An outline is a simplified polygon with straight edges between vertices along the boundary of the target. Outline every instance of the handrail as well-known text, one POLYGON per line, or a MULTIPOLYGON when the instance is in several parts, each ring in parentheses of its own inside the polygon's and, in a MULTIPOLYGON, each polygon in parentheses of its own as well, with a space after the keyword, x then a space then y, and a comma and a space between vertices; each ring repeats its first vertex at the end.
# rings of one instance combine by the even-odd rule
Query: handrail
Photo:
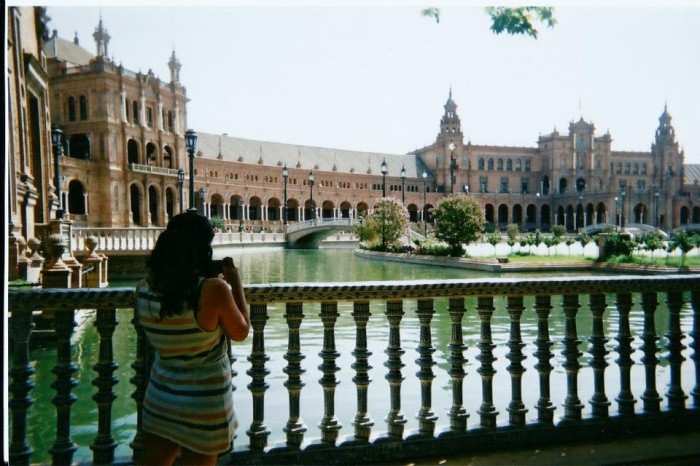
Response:
MULTIPOLYGON (((253 284, 244 287, 250 307, 252 330, 247 387, 252 397, 251 425, 240 427, 236 449, 219 460, 225 464, 370 463, 452 453, 586 439, 610 439, 635 433, 678 432, 700 428, 700 356, 700 275, 671 275, 667 276, 636 276, 508 279, 430 280, 373 282, 253 284), (387 413, 384 428, 368 414, 376 397, 369 397, 371 361, 367 338, 385 338, 384 376, 389 386, 381 407, 387 413), (300 415, 305 380, 318 380, 324 399, 318 434, 310 434, 300 415), (288 405, 284 444, 272 445, 265 415, 266 395, 278 400, 285 397, 279 390, 287 390, 288 405), (309 351, 299 345, 309 321, 323 328, 318 376, 301 377, 314 368, 301 366, 309 351), (265 328, 270 318, 283 318, 287 325, 287 352, 272 359, 265 345, 265 328), (414 409, 402 403, 402 389, 417 382, 421 388, 417 432, 406 431, 404 409, 414 409), (339 384, 355 387, 357 411, 353 419, 337 419, 335 398, 339 384), (449 340, 444 359, 436 368, 433 319, 449 319, 449 340), (348 355, 348 341, 342 341, 336 328, 343 302, 351 304, 355 347, 348 355), (419 328, 415 377, 403 368, 410 358, 404 354, 408 347, 400 332, 419 328), (268 363, 286 359, 284 387, 270 391, 268 363), (434 379, 446 380, 453 398, 448 406, 433 406, 434 379), (523 338, 521 331, 525 315, 536 315, 537 338, 523 338), (509 364, 505 371, 494 368, 499 342, 506 342, 509 364), (355 377, 338 380, 339 362, 351 358, 355 377), (468 413, 464 396, 476 398, 480 384, 481 404, 476 412, 468 413), (510 384, 510 400, 494 399, 494 386, 510 384), (633 386, 630 375, 633 367, 644 373, 645 387, 633 386), (507 312, 509 331, 493 324, 502 307, 507 312), (465 336, 474 340, 477 356, 467 362, 465 336), (695 370, 689 405, 687 400, 687 363, 695 370), (377 330, 373 313, 382 308, 387 327, 377 330), (540 391, 536 404, 526 405, 524 392, 540 391), (664 322, 659 321, 658 303, 664 300, 668 310, 664 322), (587 348, 580 348, 579 334, 590 330, 587 348), (633 335, 630 320, 643 321, 643 329, 633 335), (566 388, 565 398, 556 398, 558 384, 566 388), (588 400, 579 399, 585 386, 593 396, 588 400), (656 324, 666 324, 667 333, 657 335, 656 324), (320 305, 319 318, 304 314, 320 305), (476 327, 463 321, 466 316, 478 319, 476 327), (499 414, 496 406, 507 403, 507 413, 499 414), (561 360, 555 359, 554 345, 561 347, 561 360), (609 376, 614 363, 620 377, 609 376), (607 344, 613 336, 618 343, 613 349, 607 344), (686 362, 685 343, 692 349, 686 362), (475 427, 466 426, 471 414, 475 427), (664 335, 664 347, 656 343, 664 335), (529 357, 535 364, 522 364, 529 357)), ((110 425, 115 369, 111 337, 117 324, 116 310, 133 309, 133 290, 129 288, 8 291, 10 330, 14 343, 11 359, 11 464, 29 464, 31 457, 27 421, 32 402, 34 368, 27 355, 35 310, 54 311, 56 339, 55 390, 56 440, 51 449, 53 463, 70 463, 76 447, 70 432, 74 364, 71 346, 75 309, 97 309, 95 325, 101 338, 96 373, 97 434, 91 446, 94 463, 113 463, 116 444, 110 425)), ((137 342, 133 362, 134 412, 139 412, 147 380, 150 355, 142 330, 136 324, 137 342)), ((130 444, 137 459, 142 448, 140 431, 130 444)), ((244 375, 235 376, 236 394, 245 386, 244 375)))

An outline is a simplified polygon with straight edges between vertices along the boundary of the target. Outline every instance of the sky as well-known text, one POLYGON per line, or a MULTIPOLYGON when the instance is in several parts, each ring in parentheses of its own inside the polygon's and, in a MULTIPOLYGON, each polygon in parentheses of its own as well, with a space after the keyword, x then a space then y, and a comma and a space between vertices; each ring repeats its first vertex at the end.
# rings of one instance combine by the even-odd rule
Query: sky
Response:
POLYGON ((150 69, 163 80, 169 81, 168 61, 173 49, 182 65, 180 80, 187 87, 189 127, 198 131, 266 141, 385 153, 404 153, 434 143, 450 88, 466 139, 475 144, 535 147, 538 136, 555 130, 567 133, 570 122, 583 118, 596 126, 596 134, 611 133, 614 150, 649 151, 664 104, 673 118, 677 141, 685 150, 687 163, 700 163, 700 27, 700 6, 689 1, 641 2, 606 1, 554 3, 557 25, 550 29, 541 24, 539 38, 493 34, 483 4, 473 2, 405 1, 310 1, 206 2, 195 8, 192 3, 151 1, 149 7, 91 3, 48 0, 49 29, 57 29, 60 36, 71 41, 76 31, 81 45, 94 54, 93 33, 101 16, 111 38, 108 55, 129 70, 146 72, 150 69), (440 21, 420 15, 426 6, 441 7, 440 21))

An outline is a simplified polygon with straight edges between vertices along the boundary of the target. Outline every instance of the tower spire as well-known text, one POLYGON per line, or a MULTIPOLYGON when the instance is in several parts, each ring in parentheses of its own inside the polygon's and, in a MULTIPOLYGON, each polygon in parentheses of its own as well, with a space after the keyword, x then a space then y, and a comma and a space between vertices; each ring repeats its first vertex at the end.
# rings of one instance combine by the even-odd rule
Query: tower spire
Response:
POLYGON ((108 43, 111 38, 107 31, 103 25, 103 21, 101 15, 100 16, 98 26, 93 34, 93 37, 96 43, 96 47, 97 51, 96 55, 99 57, 108 58, 108 43))
POLYGON ((170 72, 170 79, 171 83, 179 83, 179 74, 181 67, 181 65, 176 56, 174 45, 172 52, 168 65, 170 72))

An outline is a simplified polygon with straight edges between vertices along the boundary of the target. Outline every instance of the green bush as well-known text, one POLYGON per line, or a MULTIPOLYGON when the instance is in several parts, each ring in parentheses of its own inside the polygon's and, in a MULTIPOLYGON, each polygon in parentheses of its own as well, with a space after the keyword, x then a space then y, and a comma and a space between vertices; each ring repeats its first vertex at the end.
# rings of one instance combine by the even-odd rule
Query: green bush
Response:
POLYGON ((513 241, 515 241, 519 235, 520 231, 519 226, 516 224, 508 224, 506 228, 506 233, 509 239, 513 241))
POLYGON ((493 233, 495 230, 494 224, 490 222, 486 222, 488 223, 485 223, 484 230, 485 233, 493 233))
POLYGON ((554 225, 552 228, 552 233, 555 237, 559 238, 565 235, 566 233, 566 227, 563 225, 554 225))
POLYGON ((631 256, 634 249, 634 245, 628 238, 618 234, 606 235, 603 245, 603 250, 600 258, 605 261, 609 261, 609 258, 616 256, 631 256))

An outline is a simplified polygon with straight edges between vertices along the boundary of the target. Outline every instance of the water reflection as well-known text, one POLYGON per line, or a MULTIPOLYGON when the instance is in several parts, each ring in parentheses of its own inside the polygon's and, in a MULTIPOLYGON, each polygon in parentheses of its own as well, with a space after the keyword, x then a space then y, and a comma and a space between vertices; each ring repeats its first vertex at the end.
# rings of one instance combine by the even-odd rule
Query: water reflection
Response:
MULTIPOLYGON (((357 257, 349 250, 287 251, 260 249, 248 250, 217 251, 217 256, 232 255, 245 283, 394 280, 485 277, 493 274, 443 267, 380 262, 357 257)), ((93 366, 97 363, 99 339, 94 324, 94 312, 87 312, 73 339, 73 352, 77 371, 74 376, 80 383, 74 390, 77 400, 72 409, 72 437, 79 447, 74 460, 89 461, 92 453, 88 446, 94 439, 97 422, 96 407, 92 397, 97 390, 91 383, 96 376, 93 366)), ((272 432, 269 443, 284 442, 283 427, 287 421, 288 405, 284 355, 287 349, 287 328, 284 305, 278 303, 269 307, 270 318, 265 329, 265 346, 269 358, 265 409, 267 428, 272 432)), ((113 409, 113 434, 118 444, 117 457, 128 457, 136 425, 134 409, 131 365, 135 351, 135 336, 130 323, 132 312, 117 312, 119 322, 114 337, 114 354, 119 367, 114 375, 120 382, 113 388, 117 396, 113 409)), ((323 330, 319 316, 320 304, 311 303, 304 306, 304 318, 300 330, 304 388, 301 392, 301 416, 308 429, 305 440, 320 437, 318 426, 323 416, 323 390, 319 383, 323 330)), ((55 439, 55 410, 50 401, 55 394, 50 386, 56 377, 50 372, 55 360, 54 350, 37 348, 30 354, 35 368, 35 404, 30 408, 29 423, 31 429, 29 440, 34 449, 33 462, 46 462, 50 459, 46 453, 55 439)), ((367 329, 371 383, 368 392, 368 407, 375 435, 386 431, 385 418, 388 412, 389 386, 384 377, 389 328, 382 303, 372 303, 367 329)), ((352 435, 356 403, 352 351, 356 342, 351 302, 340 302, 335 341, 339 352, 335 412, 342 427, 340 438, 352 435)), ((438 417, 438 428, 449 425, 447 413, 451 404, 451 386, 448 374, 451 330, 446 300, 436 300, 432 328, 434 352, 433 410, 438 417)), ((405 301, 401 332, 405 381, 402 386, 402 411, 407 421, 406 433, 419 428, 416 416, 420 407, 420 383, 416 376, 420 327, 416 314, 416 301, 405 301)), ((492 324, 496 375, 494 379, 494 401, 500 423, 508 422, 507 408, 511 398, 507 359, 510 324, 505 298, 495 297, 492 324)), ((481 380, 476 370, 480 328, 475 299, 468 298, 463 323, 467 375, 464 380, 464 404, 469 415, 468 427, 479 425, 478 411, 481 401, 481 380)), ((521 329, 524 348, 523 402, 528 409, 527 421, 535 420, 539 381, 534 357, 537 322, 533 298, 525 298, 521 329)), ((247 445, 246 431, 252 420, 252 397, 246 386, 250 381, 248 356, 251 344, 250 340, 233 346, 236 371, 234 401, 240 424, 236 445, 247 445)), ((565 318, 560 308, 561 297, 554 297, 550 325, 554 370, 551 376, 552 400, 556 407, 555 418, 563 415, 563 401, 566 396, 565 372, 561 367, 565 318)), ((611 415, 617 411, 615 399, 619 390, 619 371, 614 362, 618 321, 614 296, 608 296, 608 307, 604 316, 608 369, 605 373, 607 398, 612 402, 611 415)), ((637 400, 644 392, 644 369, 640 362, 643 316, 640 303, 635 303, 630 316, 633 340, 632 390, 637 400)), ((581 296, 577 323, 583 361, 589 362, 588 343, 592 324, 586 296, 581 296)), ((583 416, 590 414, 589 399, 593 396, 592 370, 586 366, 579 374, 579 396, 584 406, 583 416)), ((662 302, 656 314, 656 329, 661 349, 666 344, 667 310, 662 302)), ((693 388, 692 365, 684 364, 683 389, 687 393, 693 388)), ((668 379, 665 369, 659 369, 658 390, 663 397, 668 379)), ((691 312, 686 307, 682 312, 682 329, 691 329, 691 312)), ((115 286, 132 286, 132 283, 111 283, 115 286)), ((667 364, 660 353, 661 368, 667 364)))

